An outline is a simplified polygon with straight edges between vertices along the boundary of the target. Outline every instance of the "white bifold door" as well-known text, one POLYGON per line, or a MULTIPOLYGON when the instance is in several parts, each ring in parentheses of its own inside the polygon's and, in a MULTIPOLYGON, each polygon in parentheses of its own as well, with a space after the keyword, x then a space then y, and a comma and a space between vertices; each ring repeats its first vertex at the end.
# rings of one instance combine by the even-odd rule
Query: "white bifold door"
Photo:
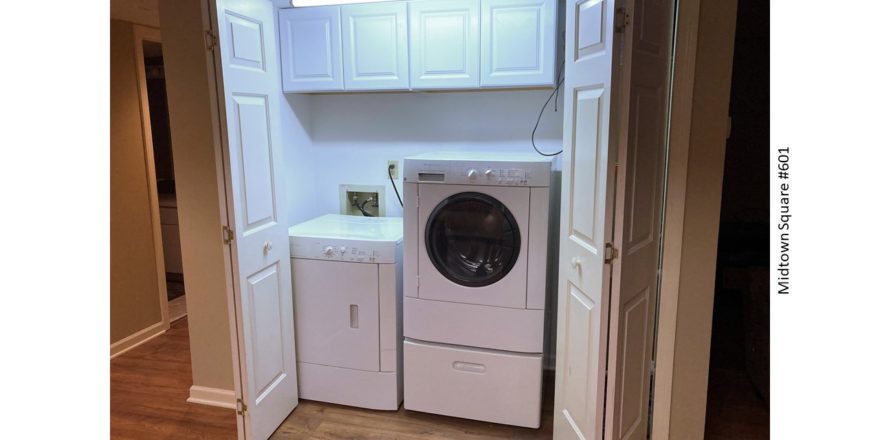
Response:
POLYGON ((649 427, 649 404, 653 372, 654 331, 665 174, 667 113, 672 14, 671 0, 566 0, 565 103, 563 147, 558 327, 554 427, 554 439, 646 439, 649 427))
POLYGON ((291 278, 280 139, 279 101, 282 97, 276 43, 275 17, 272 2, 268 0, 216 0, 216 32, 215 61, 220 99, 221 126, 228 210, 229 234, 233 275, 233 300, 230 305, 235 321, 233 348, 238 352, 236 385, 239 438, 254 440, 267 439, 295 407, 298 399, 291 278))

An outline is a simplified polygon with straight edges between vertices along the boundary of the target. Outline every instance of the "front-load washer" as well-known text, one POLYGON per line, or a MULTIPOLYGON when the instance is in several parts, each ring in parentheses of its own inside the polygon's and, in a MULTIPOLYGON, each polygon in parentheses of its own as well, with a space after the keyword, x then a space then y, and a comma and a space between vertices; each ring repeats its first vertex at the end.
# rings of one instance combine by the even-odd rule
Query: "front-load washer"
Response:
POLYGON ((402 219, 389 217, 365 217, 329 214, 316 218, 289 228, 299 393, 300 398, 382 410, 397 410, 402 399, 402 322, 402 219))
POLYGON ((536 428, 540 423, 544 314, 546 291, 551 169, 551 159, 534 155, 467 153, 433 153, 404 159, 404 405, 407 409, 536 428))

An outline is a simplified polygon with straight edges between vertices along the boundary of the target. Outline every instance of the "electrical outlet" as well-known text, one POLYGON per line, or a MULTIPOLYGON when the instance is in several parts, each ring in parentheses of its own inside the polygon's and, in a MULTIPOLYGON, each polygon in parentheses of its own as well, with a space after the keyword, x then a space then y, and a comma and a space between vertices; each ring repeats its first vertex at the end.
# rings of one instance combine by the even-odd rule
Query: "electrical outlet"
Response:
POLYGON ((391 178, 394 179, 398 179, 399 165, 398 161, 394 160, 388 160, 387 165, 390 169, 391 178))

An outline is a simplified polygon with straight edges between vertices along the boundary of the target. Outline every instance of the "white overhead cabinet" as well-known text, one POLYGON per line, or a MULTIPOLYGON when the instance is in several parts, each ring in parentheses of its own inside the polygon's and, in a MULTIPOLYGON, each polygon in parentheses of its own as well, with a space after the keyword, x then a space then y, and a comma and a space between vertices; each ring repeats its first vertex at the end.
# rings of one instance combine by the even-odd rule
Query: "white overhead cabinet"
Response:
POLYGON ((481 0, 481 87, 511 87, 555 85, 556 35, 556 0, 481 0))
POLYGON ((282 85, 284 92, 340 91, 344 90, 342 62, 342 42, 340 32, 340 6, 335 6, 285 9, 279 10, 279 30, 281 47, 282 85))
POLYGON ((547 87, 555 85, 557 50, 557 0, 412 0, 282 9, 279 13, 283 90, 289 92, 362 91, 547 87))
POLYGON ((413 89, 479 88, 479 54, 480 50, 479 35, 479 0, 445 0, 429 1, 424 0, 409 2, 411 74, 411 85, 413 89))
POLYGON ((381 2, 375 3, 344 5, 341 8, 343 47, 343 70, 345 90, 392 90, 409 89, 408 33, 407 28, 407 2, 381 2))

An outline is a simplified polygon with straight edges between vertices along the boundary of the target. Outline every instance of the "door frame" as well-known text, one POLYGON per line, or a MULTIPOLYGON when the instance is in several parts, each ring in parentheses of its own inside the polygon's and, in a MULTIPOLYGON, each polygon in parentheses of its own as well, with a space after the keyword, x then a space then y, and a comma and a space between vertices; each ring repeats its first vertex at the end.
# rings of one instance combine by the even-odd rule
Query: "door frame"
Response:
POLYGON ((736 2, 703 2, 699 0, 678 0, 673 57, 672 92, 670 105, 666 193, 661 260, 661 271, 656 332, 656 363, 651 434, 652 439, 703 438, 704 434, 714 293, 715 268, 728 114, 736 16, 736 2))
MULTIPOLYGON (((667 166, 667 181, 661 259, 660 297, 658 302, 656 376, 653 399, 651 435, 657 439, 684 438, 702 438, 704 428, 715 270, 724 154, 736 8, 735 2, 720 2, 701 9, 701 0, 678 0, 674 49, 667 166)), ((241 395, 239 335, 236 326, 236 311, 231 306, 229 312, 235 391, 237 396, 241 395)), ((223 117, 218 96, 222 96, 217 79, 219 53, 207 53, 215 67, 209 74, 214 102, 214 121, 219 124, 223 117)), ((216 4, 214 0, 204 0, 206 29, 217 29, 216 4)), ((231 279, 231 256, 225 251, 228 304, 234 304, 235 289, 231 279)), ((226 205, 228 190, 224 172, 219 172, 219 198, 226 205)), ((218 151, 218 170, 223 171, 227 165, 222 151, 218 151)), ((215 128, 217 149, 221 133, 218 124, 215 128)), ((243 438, 243 427, 239 417, 239 438, 243 438)), ((225 214, 220 222, 229 225, 225 214)))
POLYGON ((170 322, 164 253, 164 246, 161 227, 161 223, 152 135, 143 46, 144 41, 162 43, 160 29, 136 24, 133 27, 133 39, 138 92, 140 108, 145 166, 148 180, 148 202, 150 206, 151 225, 155 256, 161 317, 161 332, 170 329, 170 322))

